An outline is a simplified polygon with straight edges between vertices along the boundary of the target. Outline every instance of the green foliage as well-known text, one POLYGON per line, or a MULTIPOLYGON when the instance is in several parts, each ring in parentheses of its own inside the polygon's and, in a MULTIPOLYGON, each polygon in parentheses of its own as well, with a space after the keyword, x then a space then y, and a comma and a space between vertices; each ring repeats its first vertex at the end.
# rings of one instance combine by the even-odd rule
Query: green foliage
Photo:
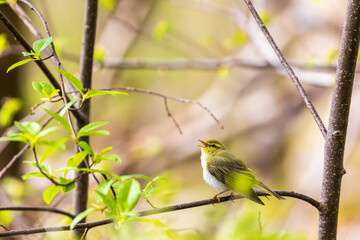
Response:
POLYGON ((62 187, 54 184, 52 184, 52 185, 48 187, 48 188, 44 190, 43 194, 43 198, 44 200, 47 204, 51 204, 50 203, 53 199, 62 189, 62 187))
POLYGON ((97 210, 96 208, 90 208, 86 210, 77 215, 73 220, 70 225, 70 229, 74 229, 75 225, 80 222, 80 221, 86 217, 91 213, 97 210))
POLYGON ((90 123, 80 129, 77 134, 77 138, 83 137, 86 136, 104 135, 109 135, 109 132, 107 131, 102 130, 96 131, 92 131, 106 124, 108 123, 106 122, 94 122, 90 123))
POLYGON ((0 110, 0 126, 5 127, 6 127, 10 126, 13 120, 15 114, 20 110, 22 106, 22 102, 20 99, 16 98, 8 98, 5 102, 0 110))
POLYGON ((22 52, 23 56, 30 56, 33 58, 23 60, 16 63, 12 65, 7 69, 7 73, 11 70, 17 67, 25 64, 31 61, 34 61, 41 60, 40 57, 42 51, 52 42, 52 38, 50 36, 49 38, 45 38, 38 40, 33 43, 33 50, 35 51, 27 52, 22 52))
MULTIPOLYGON (((1 35, 0 33, 0 55, 9 45, 9 43, 6 37, 6 34, 2 33, 1 35)), ((0 3, 1 5, 1 1, 0 3)))
POLYGON ((83 85, 79 79, 77 78, 72 74, 64 70, 54 67, 55 71, 56 70, 64 76, 83 96, 83 92, 84 88, 83 85))
POLYGON ((49 84, 45 82, 32 82, 32 85, 34 89, 45 97, 46 98, 42 98, 42 100, 46 100, 49 102, 51 102, 51 98, 55 96, 60 91, 59 89, 55 89, 49 84))

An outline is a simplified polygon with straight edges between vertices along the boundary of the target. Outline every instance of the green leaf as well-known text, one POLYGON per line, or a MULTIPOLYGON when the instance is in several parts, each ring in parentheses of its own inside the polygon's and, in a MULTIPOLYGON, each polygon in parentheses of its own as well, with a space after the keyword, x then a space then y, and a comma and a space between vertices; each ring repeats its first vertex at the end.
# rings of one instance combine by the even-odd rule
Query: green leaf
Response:
POLYGON ((44 108, 43 108, 47 113, 55 119, 62 125, 71 133, 72 133, 69 123, 62 117, 58 114, 50 111, 44 108))
POLYGON ((67 110, 76 102, 82 99, 76 98, 74 99, 73 99, 69 102, 68 102, 64 108, 60 111, 59 115, 62 117, 63 117, 67 110))
POLYGON ((53 199, 59 192, 62 188, 61 186, 58 186, 54 184, 52 185, 45 190, 44 190, 43 194, 43 198, 46 203, 49 204, 50 204, 53 199))
POLYGON ((160 190, 161 190, 161 188, 157 187, 156 187, 154 183, 158 181, 163 181, 168 182, 168 179, 165 177, 162 176, 158 176, 156 177, 149 182, 144 189, 143 192, 146 198, 147 197, 148 197, 154 193, 160 190))
POLYGON ((83 85, 80 80, 70 73, 64 70, 54 67, 54 68, 66 78, 81 94, 82 95, 83 95, 83 91, 84 89, 83 85))
POLYGON ((102 156, 102 159, 105 160, 110 160, 118 163, 122 163, 121 162, 120 156, 119 158, 117 154, 109 154, 107 155, 102 156))
MULTIPOLYGON (((104 194, 107 194, 110 189, 111 185, 116 181, 113 179, 107 179, 102 182, 96 187, 95 192, 96 193, 96 191, 100 192, 104 194)), ((95 198, 97 203, 100 203, 101 202, 101 198, 97 195, 95 194, 95 198)))
POLYGON ((67 161, 67 165, 65 166, 70 167, 77 167, 85 158, 88 154, 88 152, 87 151, 84 151, 80 152, 76 154, 72 157, 70 157, 67 161))
POLYGON ((71 191, 72 190, 76 187, 76 183, 71 180, 60 177, 60 183, 63 184, 69 184, 65 186, 61 186, 62 188, 62 190, 63 194, 64 194, 71 191))
POLYGON ((53 132, 59 128, 57 126, 53 126, 55 127, 51 127, 43 130, 38 134, 38 137, 42 137, 52 132, 53 132))
POLYGON ((35 59, 31 58, 27 59, 26 59, 13 64, 7 69, 6 73, 7 73, 15 68, 25 64, 31 61, 35 61, 35 59))
POLYGON ((90 123, 86 125, 79 130, 79 132, 85 131, 85 132, 94 130, 94 129, 98 128, 107 124, 109 122, 94 122, 90 123))
POLYGON ((140 189, 140 185, 138 181, 134 179, 130 179, 119 186, 116 190, 117 199, 116 199, 118 204, 117 204, 120 208, 122 213, 123 212, 130 212, 136 205, 139 199, 141 191, 140 189))
POLYGON ((109 122, 93 122, 86 125, 79 130, 77 134, 77 138, 79 138, 85 136, 103 135, 109 135, 109 132, 107 131, 91 131, 107 124, 109 122))
POLYGON ((45 82, 32 82, 32 85, 35 90, 50 100, 50 98, 51 98, 57 94, 60 90, 59 89, 55 89, 49 84, 45 82))
POLYGON ((91 213, 97 210, 96 208, 90 208, 86 210, 77 215, 72 221, 70 225, 70 230, 73 230, 77 223, 78 223, 86 217, 91 213))
POLYGON ((37 52, 38 54, 46 48, 52 41, 52 37, 48 37, 50 38, 45 38, 38 40, 33 43, 33 48, 36 54, 37 52))
POLYGON ((110 134, 109 131, 103 130, 99 130, 101 131, 89 131, 85 132, 87 131, 78 132, 77 137, 78 138, 86 136, 93 136, 104 135, 108 135, 110 134))
POLYGON ((57 147, 58 149, 65 150, 65 145, 61 143, 60 143, 57 141, 51 140, 41 139, 37 139, 37 141, 35 143, 39 145, 43 145, 57 147))
MULTIPOLYGON (((41 163, 46 159, 54 152, 58 149, 59 149, 58 145, 51 146, 51 144, 43 153, 40 159, 40 163, 41 163)), ((67 137, 63 137, 65 138, 62 138, 56 141, 58 142, 58 143, 63 145, 65 147, 64 143, 69 140, 71 140, 67 137)))
POLYGON ((123 95, 128 96, 128 94, 123 92, 115 91, 96 90, 94 90, 90 89, 90 91, 89 89, 85 96, 85 99, 88 99, 95 96, 105 95, 109 95, 113 96, 118 95, 123 95))
POLYGON ((100 199, 106 205, 110 212, 110 216, 113 217, 115 217, 119 215, 118 212, 116 199, 112 199, 105 194, 97 190, 95 190, 95 195, 97 195, 97 198, 100 199))
POLYGON ((93 156, 94 154, 94 153, 91 147, 88 143, 84 141, 81 141, 78 143, 81 148, 86 151, 91 155, 89 156, 93 156))
POLYGON ((25 133, 28 133, 34 136, 36 136, 40 133, 41 129, 41 125, 36 122, 27 121, 23 122, 19 122, 15 121, 14 123, 17 128, 21 131, 25 133))
POLYGON ((26 180, 30 178, 38 177, 45 178, 45 176, 40 172, 32 172, 27 174, 26 174, 21 177, 23 178, 21 179, 26 180))
POLYGON ((34 167, 38 169, 38 168, 42 168, 40 169, 42 170, 46 173, 48 173, 48 171, 44 165, 40 163, 38 165, 36 162, 30 161, 23 161, 23 163, 32 165, 34 167))
POLYGON ((62 172, 74 171, 77 172, 83 171, 84 172, 91 172, 107 175, 109 175, 109 172, 97 169, 85 168, 69 167, 66 167, 59 169, 53 172, 54 174, 62 172))
POLYGON ((32 51, 30 52, 22 52, 23 56, 34 56, 35 58, 39 57, 39 54, 35 53, 32 51))

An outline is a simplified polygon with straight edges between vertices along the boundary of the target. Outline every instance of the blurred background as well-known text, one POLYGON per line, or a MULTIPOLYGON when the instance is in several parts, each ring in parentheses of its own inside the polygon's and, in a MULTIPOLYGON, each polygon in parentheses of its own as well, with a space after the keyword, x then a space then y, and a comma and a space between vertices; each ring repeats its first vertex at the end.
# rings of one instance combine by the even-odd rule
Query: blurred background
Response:
MULTIPOLYGON (((98 151, 109 146, 122 158, 122 164, 104 163, 101 168, 113 171, 117 174, 143 174, 151 177, 164 176, 169 180, 161 183, 163 188, 149 199, 158 207, 210 198, 217 192, 203 181, 198 140, 218 139, 225 143, 229 150, 248 164, 265 184, 274 189, 297 191, 319 200, 321 191, 324 138, 291 80, 281 66, 275 54, 258 28, 243 1, 227 0, 100 0, 93 80, 93 88, 125 87, 150 90, 179 100, 167 99, 167 106, 162 97, 127 90, 128 96, 101 96, 92 99, 91 120, 110 122, 103 128, 111 132, 111 136, 95 136, 91 140, 94 149, 98 151), (209 111, 198 105, 196 101, 206 107, 209 111), (213 116, 223 125, 223 129, 213 116)), ((88 239, 221 239, 316 239, 318 216, 316 209, 300 200, 289 198, 284 202, 271 197, 264 207, 245 200, 241 200, 152 216, 166 225, 166 228, 146 223, 126 224, 120 232, 112 226, 105 226, 89 230, 88 239)), ((339 0, 268 1, 256 0, 254 4, 270 32, 302 83, 323 121, 327 125, 346 3, 339 0)), ((22 59, 21 49, 1 24, 0 52, 1 100, 3 109, 7 101, 15 99, 18 110, 14 120, 45 120, 45 114, 40 108, 30 117, 31 107, 40 102, 40 95, 31 88, 31 81, 48 81, 33 62, 6 73, 6 69, 13 63, 22 59)), ((360 107, 359 82, 356 74, 345 156, 345 166, 347 173, 343 178, 339 220, 339 239, 354 239, 360 234, 359 197, 359 130, 360 107)), ((61 0, 40 0, 35 3, 47 21, 61 60, 66 70, 76 75, 78 71, 82 32, 84 1, 61 0)), ((0 199, 1 205, 46 205, 40 196, 50 183, 42 179, 21 180, 21 176, 35 169, 20 162, 33 159, 28 151, 1 179, 0 199)), ((67 219, 43 213, 0 212, 0 218, 14 222, 12 228, 22 228, 66 224, 67 219)), ((73 150, 70 144, 66 151, 53 154, 45 163, 56 169, 62 166, 73 150)), ((1 164, 2 168, 19 150, 21 145, 1 143, 1 164)), ((36 40, 10 9, 1 4, 1 8, 17 26, 30 43, 36 40)), ((63 195, 59 194, 50 205, 71 211, 71 194, 63 195)), ((68 233, 51 233, 29 236, 23 239, 53 239, 68 233)), ((21 5, 39 30, 43 33, 41 24, 33 12, 21 5)), ((136 211, 146 210, 152 207, 141 198, 136 211)), ((88 221, 103 219, 104 215, 89 215, 88 221)), ((9 127, 10 122, 1 123, 3 132, 9 127)), ((54 134, 54 140, 65 134, 54 134)), ((94 197, 90 191, 90 203, 94 197)), ((92 189, 97 182, 91 181, 92 189)), ((56 108, 45 104, 46 108, 56 108)))

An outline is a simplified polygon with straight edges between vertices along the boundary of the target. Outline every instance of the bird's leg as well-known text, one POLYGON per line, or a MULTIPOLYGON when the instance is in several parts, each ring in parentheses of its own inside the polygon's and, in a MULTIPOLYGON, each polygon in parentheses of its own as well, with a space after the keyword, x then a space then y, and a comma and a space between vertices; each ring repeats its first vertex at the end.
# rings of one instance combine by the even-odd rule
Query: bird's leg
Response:
POLYGON ((219 204, 220 202, 220 200, 218 196, 228 191, 229 190, 224 190, 226 191, 223 191, 217 194, 212 197, 213 199, 217 199, 219 204))

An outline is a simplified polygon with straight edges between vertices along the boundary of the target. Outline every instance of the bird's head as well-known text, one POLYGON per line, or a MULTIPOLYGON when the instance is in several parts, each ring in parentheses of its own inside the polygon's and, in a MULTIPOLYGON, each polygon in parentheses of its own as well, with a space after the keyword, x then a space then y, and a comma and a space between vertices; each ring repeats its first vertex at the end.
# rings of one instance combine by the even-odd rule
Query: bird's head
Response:
POLYGON ((202 148, 202 152, 208 155, 213 155, 220 151, 227 150, 224 144, 217 140, 210 140, 206 141, 198 140, 200 141, 202 145, 197 145, 202 148))

